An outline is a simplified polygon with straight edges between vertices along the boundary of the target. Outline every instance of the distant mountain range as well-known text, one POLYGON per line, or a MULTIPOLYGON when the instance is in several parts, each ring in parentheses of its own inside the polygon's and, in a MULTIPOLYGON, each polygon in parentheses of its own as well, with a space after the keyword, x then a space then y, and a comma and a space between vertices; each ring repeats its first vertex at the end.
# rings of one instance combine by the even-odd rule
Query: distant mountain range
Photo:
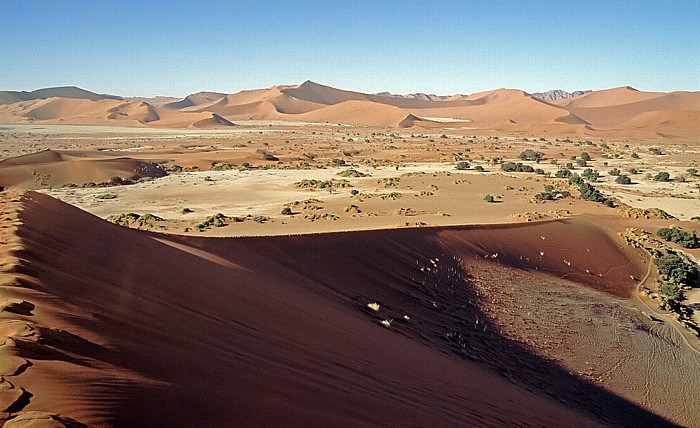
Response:
POLYGON ((290 85, 243 91, 233 94, 214 92, 198 92, 179 99, 170 97, 130 98, 96 93, 75 87, 50 88, 33 91, 0 91, 0 124, 59 124, 177 127, 218 127, 235 126, 236 122, 250 120, 278 120, 330 124, 346 124, 371 127, 462 130, 466 133, 475 133, 481 130, 493 133, 545 134, 583 137, 688 139, 700 137, 700 92, 642 92, 628 86, 598 91, 578 91, 571 93, 559 90, 530 94, 520 90, 504 88, 467 95, 442 96, 420 93, 397 95, 386 92, 372 94, 343 90, 307 81, 299 85, 290 85))
POLYGON ((532 93, 531 96, 535 98, 547 101, 556 101, 562 99, 577 97, 593 92, 594 91, 589 90, 583 91, 575 91, 571 93, 558 89, 544 92, 532 93))

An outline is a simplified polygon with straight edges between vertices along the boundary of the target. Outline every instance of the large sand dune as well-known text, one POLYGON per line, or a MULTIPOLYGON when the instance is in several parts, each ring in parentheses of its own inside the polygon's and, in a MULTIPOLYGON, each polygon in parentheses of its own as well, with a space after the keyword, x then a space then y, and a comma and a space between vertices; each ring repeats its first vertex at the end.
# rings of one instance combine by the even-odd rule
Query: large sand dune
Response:
POLYGON ((4 343, 0 348, 6 427, 41 418, 103 426, 239 426, 284 425, 325 426, 391 425, 430 426, 593 426, 597 425, 664 426, 668 422, 538 356, 520 343, 505 338, 480 310, 480 297, 471 286, 466 262, 519 268, 556 279, 566 277, 620 295, 627 293, 642 269, 633 254, 622 251, 606 232, 584 221, 561 221, 514 227, 419 229, 262 238, 210 239, 159 235, 118 227, 47 196, 35 193, 19 196, 4 193, 2 204, 4 250, 1 324, 4 343), (365 306, 373 301, 381 304, 377 313, 365 306), (394 320, 388 327, 380 324, 383 319, 394 320))
POLYGON ((13 187, 28 189, 33 189, 51 186, 60 186, 72 184, 79 185, 86 183, 101 183, 111 181, 113 177, 131 180, 135 180, 146 177, 163 177, 166 173, 151 162, 125 157, 112 157, 108 156, 96 157, 72 156, 51 150, 46 150, 38 153, 0 160, 0 186, 8 188, 13 187))
POLYGON ((179 128, 196 127, 224 127, 237 120, 270 120, 307 121, 390 128, 423 127, 435 128, 431 118, 446 124, 437 127, 495 132, 502 131, 527 133, 538 131, 560 136, 598 136, 602 138, 616 138, 623 133, 642 139, 691 139, 699 137, 696 115, 700 110, 700 92, 644 92, 628 87, 596 91, 580 96, 551 101, 543 101, 517 89, 500 89, 472 94, 446 97, 405 97, 347 91, 308 81, 300 85, 276 86, 265 89, 243 91, 229 95, 213 92, 202 92, 190 95, 179 101, 167 102, 154 98, 152 104, 146 99, 116 99, 112 96, 100 95, 77 88, 53 88, 31 92, 0 92, 0 123, 27 123, 147 126, 179 128), (470 122, 457 124, 453 121, 470 122))

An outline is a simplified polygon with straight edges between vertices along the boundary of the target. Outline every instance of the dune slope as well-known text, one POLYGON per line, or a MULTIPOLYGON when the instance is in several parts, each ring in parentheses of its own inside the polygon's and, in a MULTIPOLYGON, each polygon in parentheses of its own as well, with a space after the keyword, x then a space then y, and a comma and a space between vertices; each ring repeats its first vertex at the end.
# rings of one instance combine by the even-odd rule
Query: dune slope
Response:
POLYGON ((477 258, 492 263, 513 264, 559 276, 595 269, 588 282, 595 287, 599 277, 624 289, 623 275, 639 274, 639 267, 604 234, 586 223, 556 222, 516 227, 421 229, 242 239, 206 239, 152 234, 118 227, 47 196, 30 192, 23 197, 5 198, 2 211, 11 246, 4 257, 3 299, 12 309, 0 312, 3 337, 3 377, 17 393, 3 416, 11 421, 51 416, 57 421, 106 426, 254 426, 267 425, 344 426, 348 425, 475 426, 534 425, 538 426, 665 425, 666 421, 575 376, 499 335, 497 328, 470 328, 479 313, 461 258, 477 258), (581 247, 564 248, 572 266, 536 257, 540 235, 552 239, 547 245, 559 245, 554 236, 587 236, 581 247), (587 266, 587 245, 597 245, 604 257, 587 266), (462 330, 464 343, 445 333, 462 330), (378 301, 382 307, 378 313, 365 306, 378 301), (384 318, 395 320, 386 328, 379 323, 384 318))
POLYGON ((114 177, 125 179, 135 180, 145 177, 160 177, 167 175, 165 171, 152 162, 126 157, 111 157, 89 158, 70 156, 55 150, 46 150, 39 152, 0 160, 0 187, 16 187, 28 189, 74 184, 79 185, 90 183, 108 182, 114 177))

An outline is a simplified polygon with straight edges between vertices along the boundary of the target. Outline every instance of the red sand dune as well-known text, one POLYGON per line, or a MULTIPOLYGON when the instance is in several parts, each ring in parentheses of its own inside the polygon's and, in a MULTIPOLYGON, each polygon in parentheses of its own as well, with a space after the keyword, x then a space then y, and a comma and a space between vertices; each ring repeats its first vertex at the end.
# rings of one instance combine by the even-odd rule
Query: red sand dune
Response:
MULTIPOLYGON (((626 132, 638 138, 677 138, 692 139, 700 136, 695 113, 700 112, 700 92, 643 92, 627 87, 595 91, 582 96, 554 101, 541 101, 518 89, 501 89, 473 94, 454 96, 438 100, 398 97, 347 91, 308 81, 296 86, 274 86, 270 88, 245 91, 229 95, 207 92, 193 94, 180 101, 164 104, 160 107, 135 99, 117 99, 76 94, 66 92, 66 96, 43 99, 28 98, 30 93, 3 91, 0 107, 0 123, 54 123, 100 125, 175 127, 217 127, 230 126, 232 120, 252 119, 327 122, 379 127, 437 127, 460 128, 466 124, 431 122, 429 118, 449 118, 468 121, 467 127, 494 131, 529 132, 538 131, 617 138, 626 132), (416 117, 405 120, 409 114, 416 117)), ((47 94, 59 95, 65 92, 49 92, 47 94)))
POLYGON ((16 394, 8 417, 29 419, 54 414, 59 419, 103 426, 259 426, 268 425, 339 426, 588 426, 603 425, 664 426, 667 422, 593 384, 574 376, 500 335, 497 328, 472 329, 475 318, 489 324, 477 307, 478 298, 468 285, 469 274, 460 260, 468 258, 523 267, 600 286, 599 281, 616 285, 607 291, 623 295, 641 268, 601 230, 581 220, 486 228, 426 228, 263 238, 209 239, 152 234, 116 226, 42 194, 29 193, 19 202, 3 202, 4 233, 15 228, 21 244, 12 243, 16 260, 5 264, 4 295, 15 299, 10 311, 2 312, 4 377, 16 394), (382 304, 379 314, 365 307, 370 301, 382 304), (395 319, 388 329, 378 322, 385 317, 395 319), (460 341, 448 334, 462 331, 460 341))
POLYGON ((8 188, 13 187, 28 189, 71 184, 99 183, 109 181, 114 177, 135 180, 145 177, 160 177, 165 175, 164 171, 151 162, 130 158, 122 157, 116 158, 112 157, 94 158, 73 157, 54 150, 46 150, 41 152, 0 160, 0 186, 8 188))

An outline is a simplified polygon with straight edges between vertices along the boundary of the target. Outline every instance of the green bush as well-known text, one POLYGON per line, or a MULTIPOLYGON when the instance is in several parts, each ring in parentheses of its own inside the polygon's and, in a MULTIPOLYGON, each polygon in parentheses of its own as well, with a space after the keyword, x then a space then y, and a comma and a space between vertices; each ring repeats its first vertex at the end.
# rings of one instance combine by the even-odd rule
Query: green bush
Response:
POLYGON ((653 178, 656 181, 660 181, 665 182, 670 180, 670 175, 668 172, 662 171, 655 175, 653 178))
POLYGON ((292 213, 292 211, 290 207, 285 207, 281 210, 281 214, 286 215, 291 215, 292 213))
POLYGON ((484 201, 489 202, 495 202, 495 198, 494 195, 490 194, 486 194, 483 198, 484 201))
POLYGON ((534 161, 539 161, 543 158, 544 154, 542 152, 538 152, 531 149, 527 149, 519 154, 519 159, 523 160, 534 161))
POLYGON ((456 169, 461 170, 467 170, 469 167, 469 163, 465 161, 461 161, 456 163, 456 169))
POLYGON ((534 168, 532 166, 520 163, 520 162, 516 163, 512 162, 507 162, 501 165, 501 170, 508 172, 534 172, 534 168))
POLYGON ((663 276, 676 283, 682 285, 688 285, 692 286, 697 285, 698 270, 694 266, 683 260, 680 256, 670 253, 654 258, 654 262, 663 276))
POLYGON ((560 169, 555 173, 555 177, 558 178, 568 178, 572 176, 572 172, 568 169, 560 169))
POLYGON ((104 200, 113 199, 117 198, 117 195, 112 193, 106 193, 108 194, 104 194, 96 195, 95 198, 98 199, 104 200))
POLYGON ((624 175, 620 175, 616 178, 615 182, 619 184, 628 185, 632 183, 632 182, 629 176, 624 175))
POLYGON ((698 237, 694 231, 686 231, 681 228, 673 225, 671 228, 662 228, 657 231, 657 235, 667 241, 673 242, 685 248, 698 248, 698 237))

